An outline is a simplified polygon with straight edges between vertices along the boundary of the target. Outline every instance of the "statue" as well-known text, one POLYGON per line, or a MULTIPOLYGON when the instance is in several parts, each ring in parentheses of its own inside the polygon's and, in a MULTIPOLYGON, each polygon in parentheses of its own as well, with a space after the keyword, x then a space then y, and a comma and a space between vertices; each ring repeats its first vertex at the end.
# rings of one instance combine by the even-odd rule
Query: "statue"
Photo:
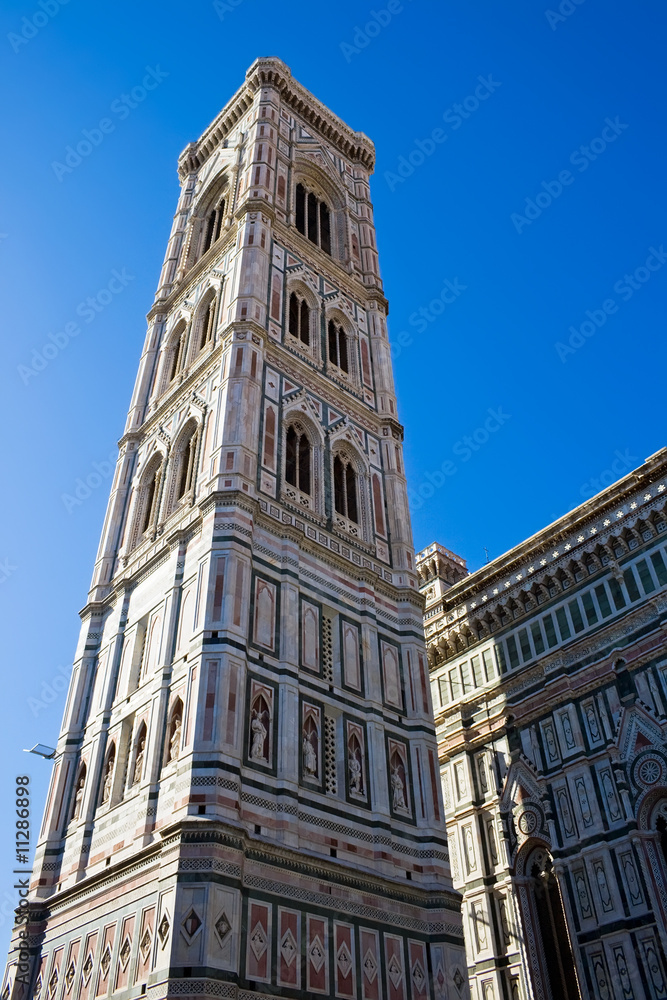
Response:
POLYGON ((362 785, 362 768, 357 756, 353 751, 349 756, 349 783, 350 791, 359 794, 363 794, 362 785))
POLYGON ((85 781, 85 772, 80 775, 78 781, 75 796, 74 806, 72 818, 77 821, 80 817, 85 781))
POLYGON ((267 762, 265 751, 265 743, 267 731, 258 712, 254 709, 251 724, 252 740, 250 754, 251 759, 267 762))
POLYGON ((310 734, 304 732, 303 739, 303 771, 306 776, 317 777, 318 764, 317 759, 317 755, 311 741, 310 734))
POLYGON ((400 810, 405 811, 407 808, 405 800, 405 790, 402 778, 401 778, 398 765, 396 765, 392 768, 391 775, 391 784, 393 796, 393 808, 395 811, 400 810))
POLYGON ((134 785, 140 781, 143 773, 143 767, 145 747, 145 736, 142 737, 138 744, 131 784, 134 785))
POLYGON ((102 803, 106 803, 110 799, 111 792, 113 773, 114 759, 112 755, 108 760, 104 778, 102 798, 102 803))
POLYGON ((170 762, 178 759, 180 750, 181 734, 182 721, 180 715, 177 715, 172 723, 173 727, 169 745, 169 760, 170 762))

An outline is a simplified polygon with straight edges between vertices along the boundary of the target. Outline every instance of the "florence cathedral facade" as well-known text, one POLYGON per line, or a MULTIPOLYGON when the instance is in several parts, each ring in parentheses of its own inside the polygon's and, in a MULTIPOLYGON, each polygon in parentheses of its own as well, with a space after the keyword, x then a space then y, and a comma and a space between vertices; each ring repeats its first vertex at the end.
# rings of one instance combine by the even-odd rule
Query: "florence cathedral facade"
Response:
POLYGON ((453 882, 463 896, 464 927, 471 989, 474 1000, 532 998, 536 1000, 663 1000, 667 993, 667 449, 660 450, 636 470, 526 541, 469 576, 462 559, 435 543, 416 556, 425 606, 425 626, 453 882))
POLYGON ((613 1000, 667 1000, 667 745, 666 451, 550 527, 471 576, 460 558, 435 543, 415 558, 370 191, 375 149, 295 81, 282 61, 267 57, 250 66, 243 85, 201 137, 179 157, 180 197, 148 326, 86 606, 35 859, 27 921, 16 925, 1 1000, 65 1000, 286 997, 295 1000, 613 1000))

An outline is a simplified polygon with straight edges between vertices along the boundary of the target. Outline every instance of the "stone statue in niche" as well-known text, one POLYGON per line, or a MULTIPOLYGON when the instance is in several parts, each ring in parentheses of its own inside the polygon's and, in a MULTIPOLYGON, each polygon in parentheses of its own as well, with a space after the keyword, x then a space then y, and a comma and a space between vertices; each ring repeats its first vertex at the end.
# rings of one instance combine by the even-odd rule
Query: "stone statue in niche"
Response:
POLYGON ((406 811, 405 788, 403 780, 400 773, 399 765, 396 763, 392 766, 391 775, 392 798, 393 808, 396 811, 406 811))
POLYGON ((349 779, 350 791, 359 794, 363 794, 362 785, 362 770, 361 763, 355 753, 351 751, 349 758, 349 779))
POLYGON ((105 771, 104 777, 102 797, 102 803, 108 802, 111 794, 113 775, 114 761, 114 757, 112 754, 108 760, 105 771))
POLYGON ((182 723, 180 715, 177 715, 174 720, 169 746, 169 760, 174 761, 178 759, 180 750, 182 723))
POLYGON ((145 749, 145 736, 142 736, 138 743, 137 750, 132 777, 131 785, 134 785, 140 781, 143 773, 143 768, 145 749))
POLYGON ((304 731, 302 747, 303 753, 303 772, 308 777, 317 777, 318 765, 317 754, 312 741, 313 732, 304 731))
POLYGON ((265 750, 265 743, 268 730, 263 723, 261 714, 256 710, 253 710, 251 725, 251 742, 250 759, 267 762, 265 750))
POLYGON ((85 770, 80 775, 77 784, 72 819, 77 820, 80 818, 85 782, 85 770))

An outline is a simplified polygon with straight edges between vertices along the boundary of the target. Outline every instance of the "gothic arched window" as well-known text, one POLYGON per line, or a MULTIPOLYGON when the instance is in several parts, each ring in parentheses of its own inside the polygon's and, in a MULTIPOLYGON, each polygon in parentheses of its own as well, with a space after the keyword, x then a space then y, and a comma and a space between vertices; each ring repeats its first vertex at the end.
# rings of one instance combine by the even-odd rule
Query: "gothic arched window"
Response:
POLYGON ((289 306, 289 316, 288 329, 290 334, 306 345, 310 347, 310 310, 307 303, 304 299, 300 299, 293 291, 290 295, 289 306))
POLYGON ((313 193, 308 191, 300 182, 296 187, 296 198, 295 213, 297 229, 312 242, 317 245, 326 253, 331 256, 331 232, 330 211, 327 204, 313 193))
POLYGON ((171 341, 170 355, 168 361, 168 384, 172 383, 181 369, 183 364, 186 335, 186 324, 183 319, 177 326, 172 336, 171 341))
POLYGON ((138 503, 139 527, 139 537, 144 536, 154 525, 156 520, 162 471, 161 461, 158 459, 148 471, 140 487, 138 503))
POLYGON ((335 511, 351 521, 358 523, 357 475, 351 461, 347 458, 335 455, 333 465, 334 495, 334 503, 335 511))
POLYGON ((174 500, 177 503, 183 499, 188 492, 192 489, 194 482, 196 455, 199 436, 197 427, 193 424, 186 434, 182 437, 177 454, 175 466, 175 474, 176 478, 174 500))
POLYGON ((347 336, 343 328, 333 320, 330 320, 328 324, 328 351, 329 361, 348 374, 349 366, 347 336))
POLYGON ((206 217, 203 228, 203 235, 200 256, 203 256, 218 239, 220 235, 225 211, 225 200, 221 199, 217 206, 211 209, 206 217))
POLYGON ((200 315, 198 323, 198 344, 197 349, 200 353, 213 339, 215 313, 216 307, 216 297, 214 295, 209 298, 203 311, 200 315))
POLYGON ((307 436, 304 432, 296 430, 294 426, 290 425, 286 434, 285 471, 285 476, 288 483, 307 495, 311 495, 312 450, 310 442, 307 436))

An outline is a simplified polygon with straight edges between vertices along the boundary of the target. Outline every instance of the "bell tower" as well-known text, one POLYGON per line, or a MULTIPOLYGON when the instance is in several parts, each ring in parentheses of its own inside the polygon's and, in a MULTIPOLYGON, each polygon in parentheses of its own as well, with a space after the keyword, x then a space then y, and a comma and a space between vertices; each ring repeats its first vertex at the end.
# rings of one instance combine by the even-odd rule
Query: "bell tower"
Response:
POLYGON ((443 1000, 468 995, 459 896, 452 888, 402 453, 369 186, 375 150, 297 83, 280 59, 255 61, 242 86, 199 140, 186 148, 178 161, 181 191, 131 402, 82 626, 35 862, 29 914, 30 970, 18 969, 11 955, 2 997, 41 1000, 95 1000, 109 995, 249 998, 250 994, 354 1000, 443 1000))

